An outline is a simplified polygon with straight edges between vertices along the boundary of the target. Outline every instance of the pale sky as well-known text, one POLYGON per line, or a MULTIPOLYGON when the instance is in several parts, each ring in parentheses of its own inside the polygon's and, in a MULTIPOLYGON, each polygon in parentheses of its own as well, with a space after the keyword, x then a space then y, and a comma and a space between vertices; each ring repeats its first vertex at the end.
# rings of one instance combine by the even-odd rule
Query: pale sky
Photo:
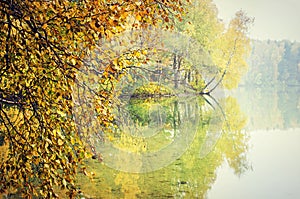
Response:
POLYGON ((255 17, 255 20, 254 24, 250 30, 250 37, 254 39, 266 39, 279 40, 288 39, 292 41, 300 41, 300 0, 213 0, 215 3, 219 11, 219 18, 220 18, 227 22, 234 17, 236 11, 243 9, 249 17, 255 17))

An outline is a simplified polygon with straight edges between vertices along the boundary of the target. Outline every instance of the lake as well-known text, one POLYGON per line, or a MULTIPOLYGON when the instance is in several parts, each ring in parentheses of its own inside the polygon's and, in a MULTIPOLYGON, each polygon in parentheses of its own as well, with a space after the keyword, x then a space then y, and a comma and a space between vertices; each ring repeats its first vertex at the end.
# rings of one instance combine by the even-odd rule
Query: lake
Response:
POLYGON ((249 133, 250 138, 249 142, 250 148, 247 154, 248 159, 251 163, 251 169, 246 172, 241 176, 236 176, 226 162, 219 168, 217 174, 217 179, 213 187, 208 193, 208 198, 270 198, 274 199, 285 198, 294 199, 299 198, 300 194, 300 96, 299 88, 295 88, 291 87, 284 90, 262 89, 254 89, 246 93, 244 89, 234 94, 239 97, 239 102, 242 108, 247 114, 250 120, 246 128, 249 133))
POLYGON ((300 89, 295 87, 278 89, 248 88, 243 88, 220 95, 215 99, 209 96, 172 98, 157 100, 152 99, 144 100, 131 99, 115 112, 118 119, 117 123, 119 127, 114 133, 110 134, 107 142, 99 142, 96 149, 103 154, 103 163, 93 160, 88 162, 88 171, 93 173, 92 183, 87 177, 79 174, 78 183, 87 198, 231 198, 299 198, 300 194, 300 126, 300 89))

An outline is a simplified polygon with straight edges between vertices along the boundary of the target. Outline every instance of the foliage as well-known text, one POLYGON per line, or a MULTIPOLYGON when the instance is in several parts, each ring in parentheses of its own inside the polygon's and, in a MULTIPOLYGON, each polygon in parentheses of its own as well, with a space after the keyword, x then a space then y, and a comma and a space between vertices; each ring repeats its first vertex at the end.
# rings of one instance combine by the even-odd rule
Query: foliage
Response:
MULTIPOLYGON (((248 50, 247 27, 251 20, 239 11, 226 30, 218 19, 216 9, 211 0, 199 0, 192 2, 194 6, 184 19, 181 15, 188 6, 184 0, 167 0, 163 1, 147 0, 131 0, 123 2, 113 1, 81 0, 65 1, 61 0, 49 1, 0 1, 0 45, 2 50, 0 54, 0 134, 8 148, 6 157, 0 163, 0 192, 12 192, 22 193, 25 198, 40 197, 56 197, 55 188, 59 187, 67 190, 69 198, 75 197, 77 190, 74 179, 79 168, 86 175, 85 166, 81 167, 82 160, 94 156, 101 158, 92 145, 100 139, 102 131, 109 132, 114 128, 115 119, 112 113, 112 107, 118 93, 115 86, 130 69, 138 68, 145 75, 155 63, 155 71, 160 73, 159 82, 164 78, 174 83, 175 88, 185 85, 197 91, 201 91, 206 87, 202 71, 207 71, 225 81, 228 88, 235 87, 246 67, 243 59, 248 50), (174 46, 174 51, 153 55, 148 52, 154 46, 141 44, 152 42, 156 44, 166 39, 153 34, 136 35, 129 39, 116 37, 126 30, 139 29, 154 29, 155 27, 166 28, 173 27, 177 30, 182 31, 183 37, 179 34, 165 43, 174 46), (133 48, 128 45, 135 38, 140 38, 140 44, 133 48), (184 44, 179 42, 178 37, 185 38, 191 36, 196 42, 187 39, 184 44), (93 122, 88 118, 99 118, 93 122)), ((154 84, 144 88, 147 93, 172 93, 169 89, 154 84)), ((175 118, 179 116, 178 104, 174 103, 173 126, 177 125, 175 118)), ((124 135, 119 144, 125 146, 134 141, 124 135)), ((126 80, 133 79, 128 75, 126 80)))
POLYGON ((162 85, 157 84, 152 82, 148 83, 150 84, 144 85, 136 89, 133 94, 133 97, 137 96, 139 97, 146 96, 144 97, 151 96, 163 96, 172 95, 173 93, 171 89, 166 87, 162 85))
POLYGON ((172 112, 170 107, 173 102, 174 104, 174 98, 165 99, 155 98, 151 99, 151 98, 144 99, 144 100, 132 98, 129 103, 128 106, 128 110, 131 116, 131 119, 140 126, 150 125, 150 123, 153 129, 155 125, 156 126, 159 126, 163 124, 158 124, 154 122, 156 121, 160 121, 162 120, 161 116, 166 118, 163 118, 163 122, 168 125, 171 125, 172 116, 172 112))
POLYGON ((246 74, 247 66, 246 59, 250 52, 250 40, 247 35, 249 26, 254 20, 248 17, 243 11, 238 11, 235 16, 231 21, 228 28, 225 33, 221 34, 219 38, 214 41, 212 45, 214 46, 211 54, 214 62, 219 68, 220 72, 218 75, 224 87, 229 89, 236 88, 241 79, 242 75, 246 74))
POLYGON ((218 18, 218 12, 214 3, 210 0, 195 0, 191 2, 192 6, 189 6, 187 14, 183 16, 182 20, 176 22, 176 28, 181 34, 171 36, 166 39, 166 45, 170 46, 172 50, 169 55, 171 63, 167 65, 173 69, 172 75, 175 89, 182 85, 192 89, 197 92, 203 93, 212 91, 222 83, 224 87, 229 89, 236 88, 242 77, 247 72, 247 65, 246 60, 250 51, 250 40, 248 36, 249 27, 253 21, 242 11, 237 12, 235 18, 232 19, 228 27, 218 18))
MULTIPOLYGON (((146 27, 150 25, 156 25, 162 21, 168 22, 174 17, 180 17, 182 2, 178 0, 161 2, 150 0, 139 1, 133 0, 124 2, 87 0, 88 1, 31 1, 10 1, 0 1, 0 43, 1 47, 0 58, 0 130, 5 139, 8 146, 8 154, 5 160, 0 163, 0 193, 15 189, 29 199, 34 196, 45 197, 56 197, 54 187, 67 188, 69 197, 74 197, 76 193, 74 178, 82 159, 90 157, 86 146, 84 129, 77 129, 72 112, 74 107, 72 91, 72 87, 77 87, 79 92, 87 90, 86 86, 75 80, 82 67, 87 66, 85 59, 102 39, 109 38, 127 28, 146 27)), ((100 57, 96 74, 102 74, 101 82, 108 85, 110 81, 116 80, 122 66, 116 67, 114 60, 110 60, 110 55, 106 53, 106 57, 100 57), (108 61, 100 62, 101 59, 108 61)), ((111 96, 109 89, 103 90, 96 90, 96 97, 95 101, 100 122, 105 126, 109 124, 111 119, 108 115, 111 96)), ((82 106, 78 111, 83 116, 87 114, 82 106)))
POLYGON ((136 38, 136 40, 141 40, 140 45, 145 48, 149 48, 147 41, 151 41, 152 47, 158 48, 157 53, 147 54, 147 59, 151 61, 139 67, 139 72, 135 72, 135 78, 137 73, 145 79, 173 87, 175 91, 182 92, 189 92, 206 93, 212 91, 222 83, 226 88, 230 89, 236 87, 247 70, 247 66, 246 59, 250 51, 250 41, 248 37, 249 26, 254 21, 242 11, 237 12, 235 18, 229 23, 228 27, 217 17, 218 13, 215 4, 210 0, 195 0, 186 6, 188 11, 180 20, 175 21, 175 32, 171 32, 167 34, 156 29, 154 31, 162 34, 154 34, 150 31, 146 32, 146 37, 141 33, 138 35, 143 39, 136 38))

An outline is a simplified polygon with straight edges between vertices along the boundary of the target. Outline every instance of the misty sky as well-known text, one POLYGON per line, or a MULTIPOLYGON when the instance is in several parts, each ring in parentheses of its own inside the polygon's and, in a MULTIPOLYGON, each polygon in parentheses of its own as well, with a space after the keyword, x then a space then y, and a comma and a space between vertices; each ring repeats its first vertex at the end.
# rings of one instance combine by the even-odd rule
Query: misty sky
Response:
POLYGON ((227 22, 234 17, 235 12, 241 9, 245 11, 250 17, 255 17, 255 22, 251 29, 250 36, 255 39, 270 39, 277 40, 288 39, 294 41, 300 41, 300 0, 213 0, 217 6, 219 13, 219 18, 220 18, 227 22))

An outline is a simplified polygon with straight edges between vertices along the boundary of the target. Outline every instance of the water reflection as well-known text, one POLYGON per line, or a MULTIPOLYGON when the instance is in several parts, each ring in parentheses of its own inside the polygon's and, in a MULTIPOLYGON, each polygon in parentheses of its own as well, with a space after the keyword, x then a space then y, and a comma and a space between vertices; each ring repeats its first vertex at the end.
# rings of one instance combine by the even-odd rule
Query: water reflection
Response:
POLYGON ((242 88, 238 90, 235 94, 239 101, 241 107, 244 112, 248 115, 249 119, 249 123, 248 127, 249 131, 251 130, 264 129, 268 130, 273 129, 284 129, 295 128, 300 127, 300 87, 288 87, 282 88, 278 87, 266 88, 257 88, 242 88))
POLYGON ((191 144, 194 139, 200 117, 198 107, 200 107, 197 100, 192 99, 186 101, 174 99, 169 99, 164 101, 142 100, 133 100, 125 107, 120 108, 115 114, 118 119, 118 128, 115 133, 115 138, 110 142, 102 143, 98 145, 97 149, 102 154, 106 164, 110 167, 121 171, 137 173, 150 172, 166 166, 181 156, 191 144))
POLYGON ((299 142, 300 138, 300 109, 299 105, 300 97, 300 88, 296 87, 286 87, 284 88, 275 87, 271 88, 254 88, 240 89, 235 94, 239 101, 240 106, 243 111, 247 113, 249 120, 247 127, 250 136, 249 145, 252 146, 247 154, 247 157, 251 163, 252 171, 246 173, 241 177, 234 176, 231 167, 226 163, 222 165, 218 171, 218 178, 215 183, 213 189, 208 193, 209 198, 266 198, 299 198, 300 192, 299 188, 300 182, 300 156, 299 152, 300 148, 299 142))
POLYGON ((109 144, 114 146, 108 148, 103 144, 98 147, 105 155, 103 164, 93 160, 88 163, 89 170, 96 174, 92 183, 85 176, 79 176, 78 181, 82 190, 87 196, 97 198, 167 198, 171 197, 180 198, 204 198, 217 178, 217 170, 226 160, 237 175, 243 174, 249 167, 246 156, 248 148, 248 137, 246 132, 242 130, 246 124, 247 118, 241 111, 235 98, 229 97, 219 101, 218 107, 215 103, 210 105, 201 97, 186 99, 170 99, 162 101, 133 101, 124 109, 123 116, 118 118, 122 128, 114 134, 114 139, 109 144), (134 173, 121 171, 115 168, 116 164, 120 169, 124 165, 130 165, 135 168, 130 171, 140 171, 134 173), (149 165, 155 166, 162 162, 168 163, 147 172, 139 172, 145 168, 150 169, 149 165), (146 161, 147 154, 157 154, 146 161), (116 149, 120 155, 115 156, 116 149), (151 128, 156 132, 149 132, 151 128), (135 154, 129 157, 128 154, 135 154))

